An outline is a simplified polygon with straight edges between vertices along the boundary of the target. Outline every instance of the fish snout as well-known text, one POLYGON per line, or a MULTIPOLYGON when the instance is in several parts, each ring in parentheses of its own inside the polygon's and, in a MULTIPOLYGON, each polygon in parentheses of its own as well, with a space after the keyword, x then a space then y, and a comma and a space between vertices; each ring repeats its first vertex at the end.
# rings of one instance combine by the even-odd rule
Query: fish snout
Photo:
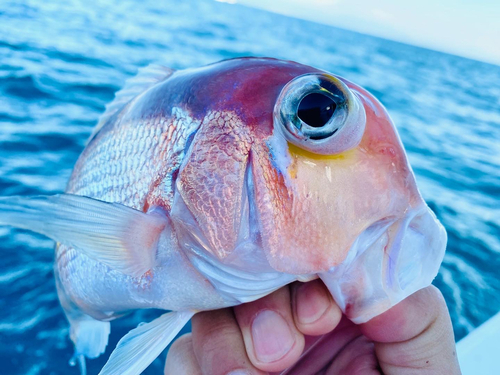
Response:
POLYGON ((337 303, 348 317, 355 323, 363 323, 384 312, 418 290, 428 286, 437 274, 444 255, 447 239, 446 231, 429 207, 424 204, 417 209, 412 209, 401 219, 388 218, 378 221, 366 229, 356 240, 343 263, 320 275, 332 294, 337 303))

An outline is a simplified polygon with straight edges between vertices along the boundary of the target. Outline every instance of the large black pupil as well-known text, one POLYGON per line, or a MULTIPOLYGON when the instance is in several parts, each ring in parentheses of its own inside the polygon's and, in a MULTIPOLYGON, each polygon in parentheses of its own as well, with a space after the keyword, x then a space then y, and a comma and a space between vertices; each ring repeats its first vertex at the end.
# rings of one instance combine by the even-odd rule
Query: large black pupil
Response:
POLYGON ((305 123, 312 127, 322 127, 329 121, 335 111, 336 105, 334 101, 325 95, 318 93, 312 93, 305 96, 300 102, 297 113, 299 118, 305 123))

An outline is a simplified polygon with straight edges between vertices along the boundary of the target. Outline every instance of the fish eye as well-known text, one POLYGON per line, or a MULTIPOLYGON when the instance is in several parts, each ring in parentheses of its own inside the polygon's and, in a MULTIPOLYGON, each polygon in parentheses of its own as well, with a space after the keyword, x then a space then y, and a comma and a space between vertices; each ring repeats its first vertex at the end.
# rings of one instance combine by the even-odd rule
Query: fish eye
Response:
POLYGON ((328 74, 307 74, 298 77, 287 83, 281 92, 275 105, 274 116, 275 126, 277 126, 288 141, 311 152, 319 154, 336 154, 347 150, 356 146, 361 139, 365 127, 366 117, 363 106, 359 100, 340 79, 328 74))
POLYGON ((325 126, 332 116, 336 108, 336 103, 329 97, 320 93, 312 93, 307 95, 300 101, 297 112, 298 117, 306 124, 312 127, 317 128, 325 126))

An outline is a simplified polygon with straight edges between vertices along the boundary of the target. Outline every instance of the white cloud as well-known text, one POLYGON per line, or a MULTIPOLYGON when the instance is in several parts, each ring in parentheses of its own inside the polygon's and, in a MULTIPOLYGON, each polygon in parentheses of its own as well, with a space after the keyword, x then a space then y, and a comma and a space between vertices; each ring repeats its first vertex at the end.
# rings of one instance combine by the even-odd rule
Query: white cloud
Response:
POLYGON ((416 1, 382 0, 375 2, 371 0, 237 0, 241 4, 252 6, 287 15, 314 21, 416 45, 489 62, 500 64, 500 1, 484 0, 469 1, 461 0, 422 0, 416 1))

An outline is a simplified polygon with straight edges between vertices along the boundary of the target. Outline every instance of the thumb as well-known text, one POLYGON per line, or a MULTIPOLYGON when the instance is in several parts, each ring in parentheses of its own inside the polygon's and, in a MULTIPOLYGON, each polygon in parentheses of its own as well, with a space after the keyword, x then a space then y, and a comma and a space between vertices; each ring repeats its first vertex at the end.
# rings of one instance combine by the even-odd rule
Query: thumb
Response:
POLYGON ((375 349, 379 364, 384 374, 457 374, 461 374, 457 358, 453 332, 450 317, 443 296, 437 288, 430 286, 415 293, 384 313, 361 325, 360 328, 363 334, 375 342, 375 349))

